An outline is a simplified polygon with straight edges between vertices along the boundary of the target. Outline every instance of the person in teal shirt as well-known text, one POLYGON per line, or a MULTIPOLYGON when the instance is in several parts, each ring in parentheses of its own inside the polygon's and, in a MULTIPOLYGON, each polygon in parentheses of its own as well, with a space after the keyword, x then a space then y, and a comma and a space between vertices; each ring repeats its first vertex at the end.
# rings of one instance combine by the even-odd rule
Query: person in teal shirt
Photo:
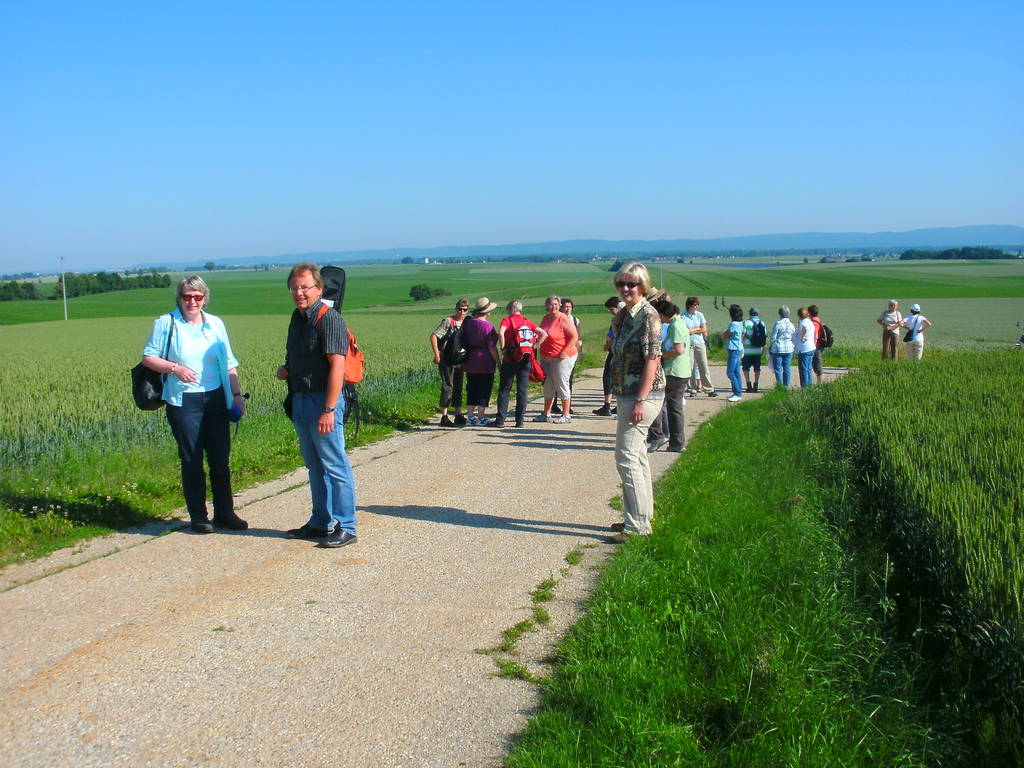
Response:
POLYGON ((732 386, 732 396, 727 398, 727 402, 737 402, 742 399, 743 390, 742 386, 743 382, 741 371, 741 363, 743 351, 743 343, 742 338, 744 329, 743 322, 743 311, 739 304, 732 304, 729 308, 731 321, 728 327, 723 333, 723 338, 726 343, 726 349, 728 354, 727 375, 732 386))

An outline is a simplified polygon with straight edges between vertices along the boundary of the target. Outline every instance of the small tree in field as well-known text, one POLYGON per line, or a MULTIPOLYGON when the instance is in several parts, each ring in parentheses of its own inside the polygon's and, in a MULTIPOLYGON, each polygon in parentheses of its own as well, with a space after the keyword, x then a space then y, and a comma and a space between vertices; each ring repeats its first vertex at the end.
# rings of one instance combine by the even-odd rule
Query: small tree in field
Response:
POLYGON ((425 284, 417 284, 410 289, 409 294, 415 301, 422 301, 431 298, 431 289, 425 284))

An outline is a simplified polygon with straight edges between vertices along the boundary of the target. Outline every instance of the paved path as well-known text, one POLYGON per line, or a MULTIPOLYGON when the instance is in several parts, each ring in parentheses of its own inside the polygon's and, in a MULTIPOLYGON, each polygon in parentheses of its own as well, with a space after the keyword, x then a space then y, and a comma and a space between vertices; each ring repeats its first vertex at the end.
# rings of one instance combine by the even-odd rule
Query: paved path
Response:
MULTIPOLYGON (((537 657, 577 615, 595 569, 589 568, 612 550, 603 540, 615 515, 607 502, 620 491, 613 463, 614 420, 588 416, 599 403, 600 378, 577 381, 577 417, 571 425, 529 424, 522 430, 420 428, 352 453, 359 499, 359 542, 341 550, 324 550, 281 533, 305 521, 309 500, 303 471, 241 494, 240 512, 253 526, 245 532, 198 536, 182 531, 122 535, 27 566, 7 568, 1 576, 10 588, 0 596, 0 763, 16 766, 494 766, 538 699, 535 685, 497 677, 493 659, 474 651, 498 644, 502 630, 531 616, 530 592, 549 575, 559 579, 552 629, 524 641, 523 655, 537 657), (588 560, 568 568, 565 554, 581 546, 588 560)), ((688 430, 725 404, 702 396, 687 403, 688 430)), ((657 453, 652 464, 661 472, 679 455, 657 453)), ((724 385, 724 370, 717 368, 715 382, 724 385)))

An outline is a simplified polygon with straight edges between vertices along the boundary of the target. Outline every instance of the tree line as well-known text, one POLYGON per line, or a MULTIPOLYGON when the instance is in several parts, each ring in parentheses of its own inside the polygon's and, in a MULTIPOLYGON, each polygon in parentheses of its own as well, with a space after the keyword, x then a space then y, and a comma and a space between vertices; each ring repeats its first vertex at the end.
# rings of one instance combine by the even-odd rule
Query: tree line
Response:
POLYGON ((938 260, 976 260, 1009 259, 1019 258, 1019 255, 1011 254, 997 249, 981 247, 964 247, 947 249, 942 251, 911 249, 903 252, 900 256, 900 260, 919 260, 923 259, 938 260))
POLYGON ((98 272, 96 273, 66 273, 62 282, 58 280, 49 296, 44 296, 38 283, 28 281, 20 282, 13 280, 0 284, 0 301, 49 299, 54 300, 64 298, 63 288, 65 284, 68 298, 101 293, 147 288, 166 288, 171 286, 170 274, 141 274, 136 277, 127 277, 118 273, 98 272))

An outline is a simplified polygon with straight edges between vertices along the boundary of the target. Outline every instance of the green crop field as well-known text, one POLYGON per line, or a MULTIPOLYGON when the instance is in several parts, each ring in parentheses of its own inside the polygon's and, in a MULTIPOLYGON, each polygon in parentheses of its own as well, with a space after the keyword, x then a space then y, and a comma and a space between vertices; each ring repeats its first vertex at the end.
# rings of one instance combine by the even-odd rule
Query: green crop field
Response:
MULTIPOLYGON (((0 351, 6 364, 0 371, 0 458, 3 507, 8 510, 68 509, 67 503, 85 504, 82 494, 132 511, 127 517, 164 513, 177 501, 174 450, 162 415, 137 412, 128 399, 127 371, 138 359, 153 318, 173 306, 171 289, 149 289, 87 296, 69 300, 70 322, 64 323, 60 301, 0 302, 0 351)), ((935 326, 927 334, 931 352, 1008 347, 1018 334, 1017 322, 1024 319, 1024 262, 972 262, 792 265, 763 269, 658 262, 650 268, 656 284, 664 284, 680 302, 691 292, 702 297, 713 334, 725 327, 724 303, 756 304, 770 322, 778 305, 798 306, 816 301, 838 340, 828 357, 834 362, 860 361, 875 352, 879 330, 874 321, 889 297, 921 302, 935 326)), ((369 439, 396 425, 418 421, 429 415, 434 385, 426 335, 459 298, 486 295, 502 305, 511 298, 523 299, 528 316, 539 317, 545 296, 554 291, 574 298, 586 341, 586 365, 599 365, 608 316, 600 305, 613 292, 608 264, 498 262, 489 264, 356 266, 349 268, 345 309, 351 325, 362 339, 370 361, 367 381, 363 387, 369 439), (415 303, 408 289, 419 282, 448 291, 450 296, 415 303)), ((286 270, 206 272, 211 289, 210 310, 225 319, 239 360, 244 387, 253 393, 250 411, 240 429, 233 456, 236 477, 241 484, 297 464, 293 435, 278 411, 283 386, 272 377, 280 359, 291 303, 285 285, 286 270)), ((6 559, 26 550, 22 533, 0 544, 0 555, 6 559)), ((92 528, 71 526, 68 535, 95 533, 92 528)))

